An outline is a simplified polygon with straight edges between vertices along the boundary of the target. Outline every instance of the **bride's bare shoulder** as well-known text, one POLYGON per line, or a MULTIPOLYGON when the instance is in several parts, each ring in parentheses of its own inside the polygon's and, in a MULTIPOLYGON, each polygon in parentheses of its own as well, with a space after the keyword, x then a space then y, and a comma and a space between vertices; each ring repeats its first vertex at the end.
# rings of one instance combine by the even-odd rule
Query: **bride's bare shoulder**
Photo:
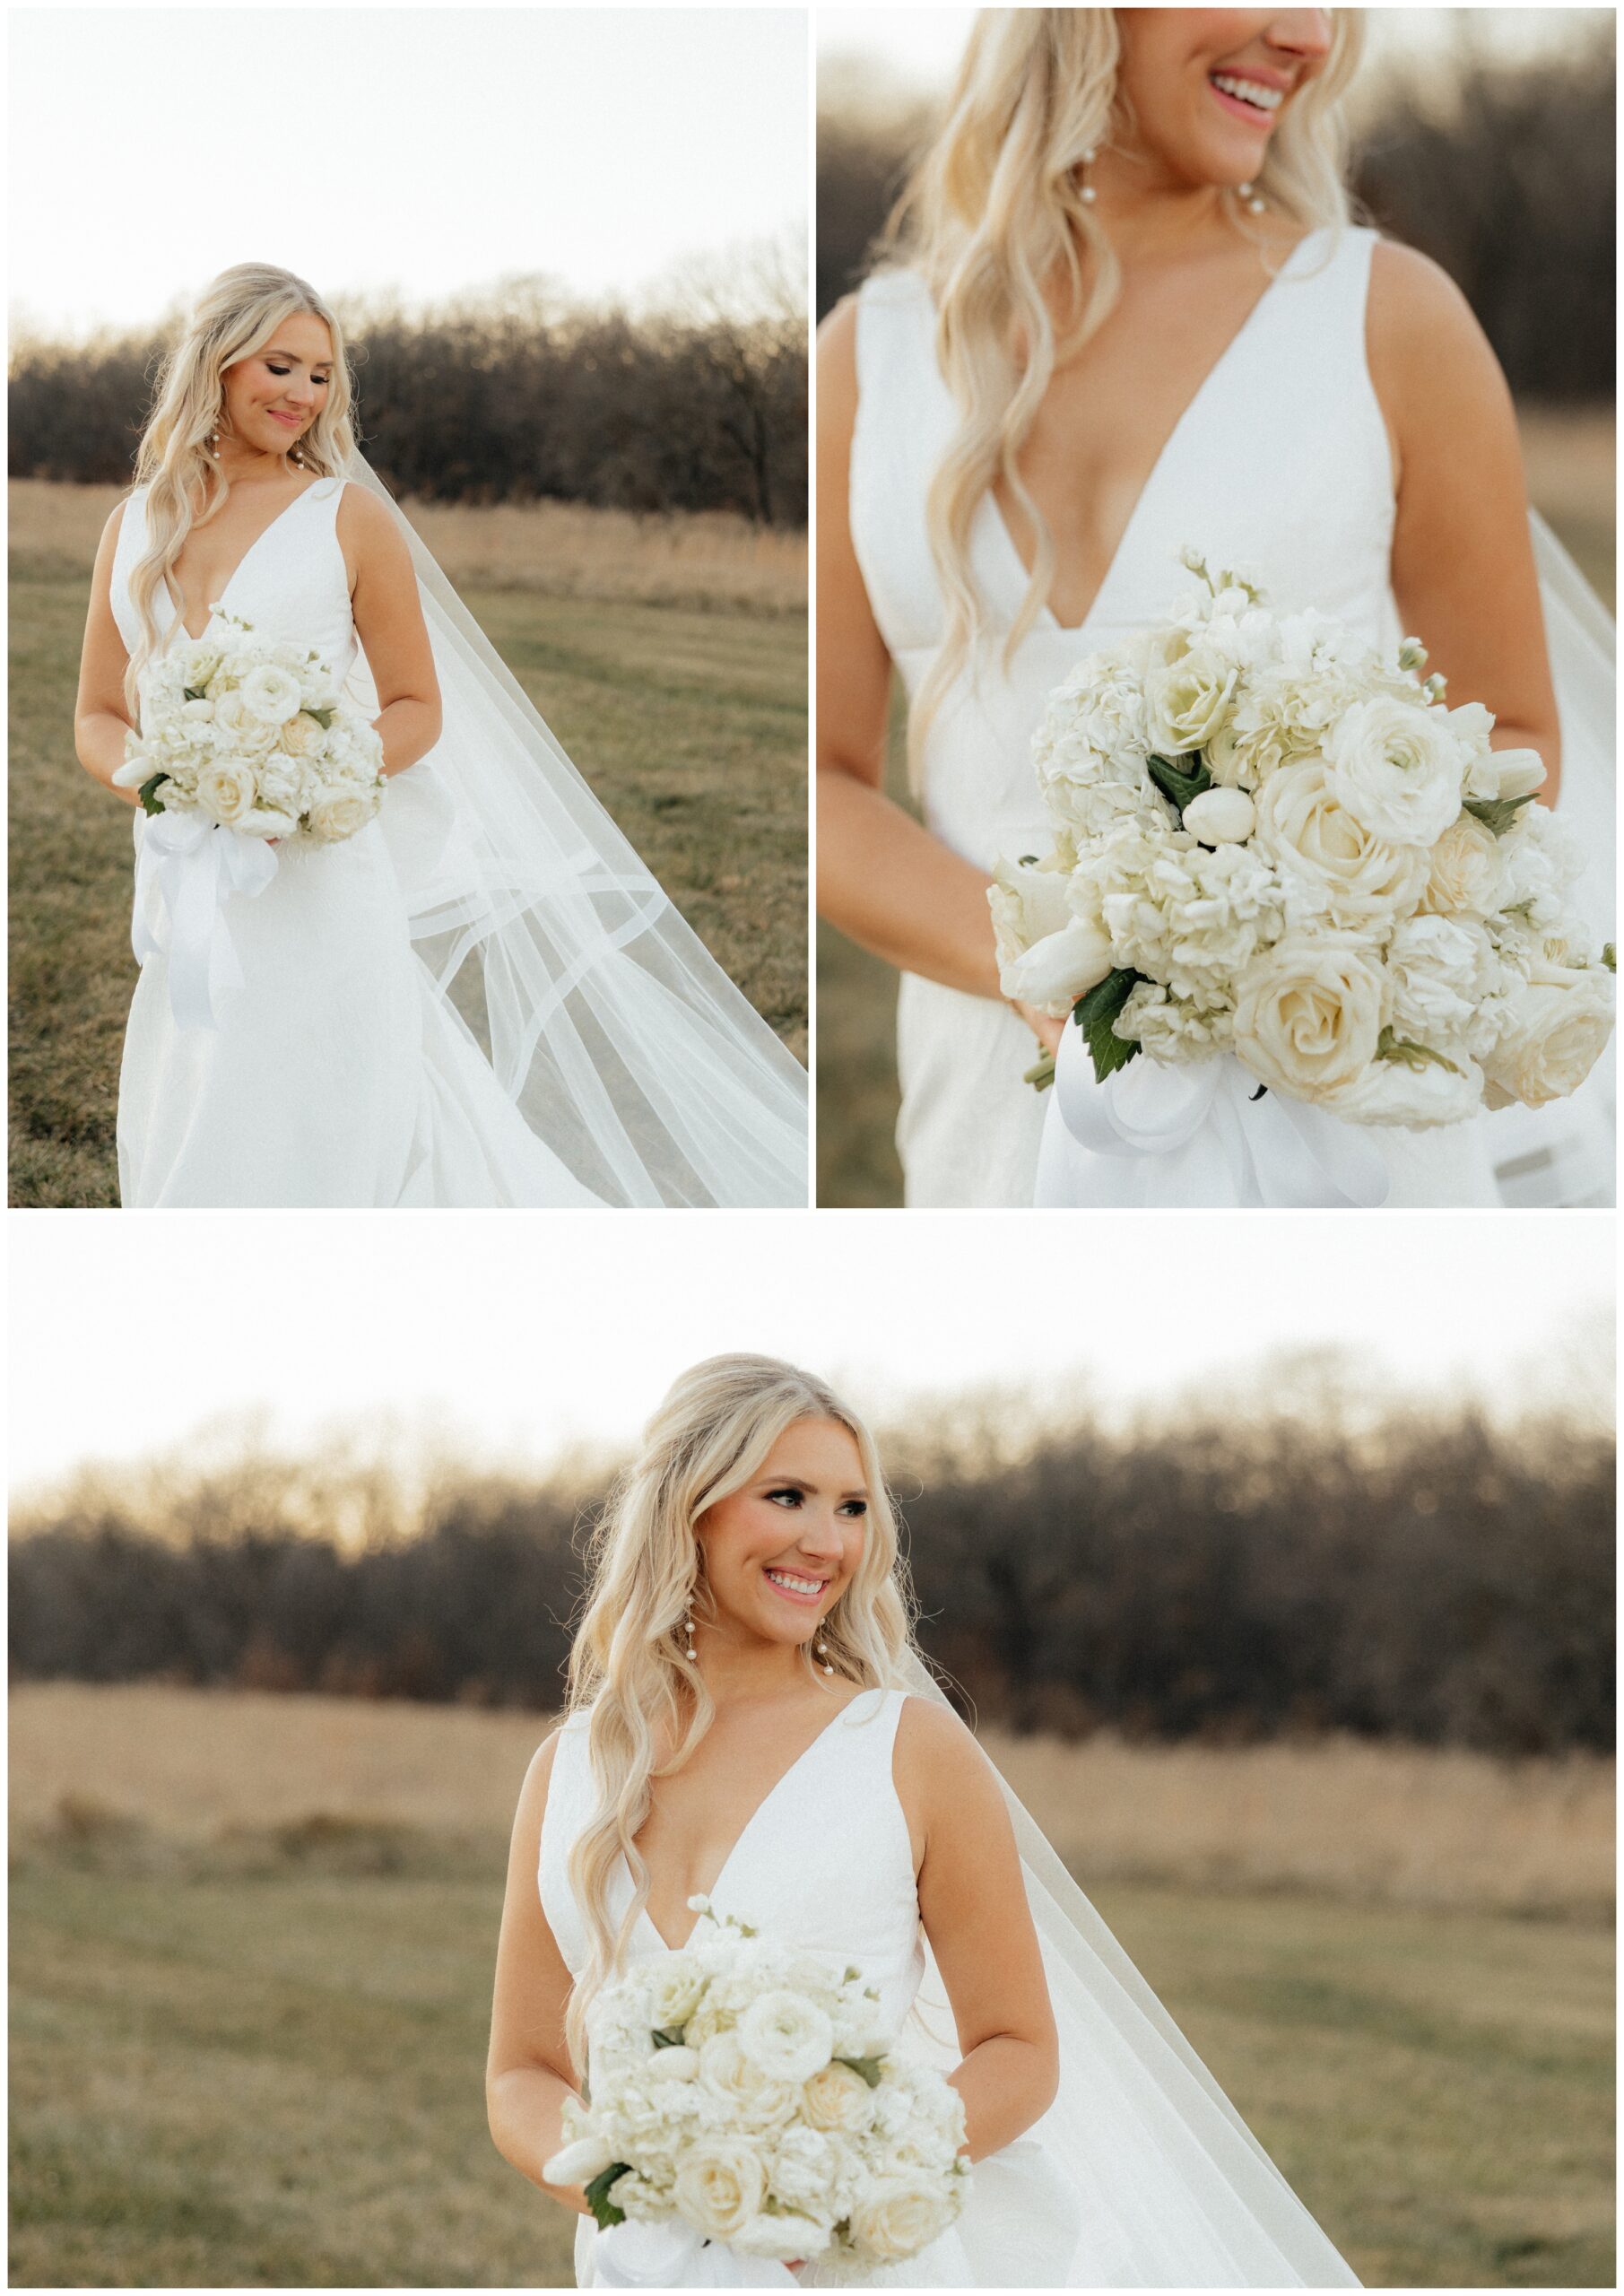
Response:
POLYGON ((950 1707, 921 1695, 910 1694, 905 1698, 898 1725, 896 1765, 899 1782, 905 1775, 930 1793, 954 1793, 968 1783, 992 1777, 992 1766, 970 1729, 950 1707))
POLYGON ((1384 384, 1399 392, 1444 394, 1463 383, 1496 381, 1504 388, 1498 363, 1464 293, 1440 265, 1414 248, 1382 238, 1373 248, 1367 320, 1367 345, 1373 378, 1381 393, 1384 384))

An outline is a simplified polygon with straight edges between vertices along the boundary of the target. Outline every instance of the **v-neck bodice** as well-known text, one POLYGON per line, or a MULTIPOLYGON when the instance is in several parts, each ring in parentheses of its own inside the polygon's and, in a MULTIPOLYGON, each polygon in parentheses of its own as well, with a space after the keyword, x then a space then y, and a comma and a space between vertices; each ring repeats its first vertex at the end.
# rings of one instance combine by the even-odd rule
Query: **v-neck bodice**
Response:
MULTIPOLYGON (((331 477, 308 483, 253 539, 213 600, 203 637, 215 625, 215 607, 222 607, 249 622, 257 635, 317 650, 343 683, 355 664, 356 646, 346 568, 336 532, 337 511, 346 481, 331 477)), ((130 591, 131 577, 147 545, 146 489, 137 487, 126 500, 115 553, 110 588, 112 611, 126 649, 133 655, 140 646, 140 625, 130 591)), ((167 641, 179 623, 179 608, 170 590, 160 584, 152 605, 159 639, 167 641)))
MULTIPOLYGON (((925 1970, 910 1839, 891 1774, 894 1743, 906 1692, 874 1690, 862 1692, 839 1711, 762 1798, 737 1835, 708 1895, 718 1914, 734 1913, 766 1934, 808 1950, 855 1961, 879 1988, 889 2023, 900 2027, 925 1970)), ((571 1974, 579 1975, 589 1957, 588 1934, 568 1874, 569 1853, 597 1806, 588 1749, 589 1714, 583 1710, 565 1722, 555 1750, 541 1837, 537 1882, 543 1909, 571 1974)), ((644 1909, 633 1931, 630 1952, 638 1960, 671 1950, 644 1909)), ((620 1860, 610 1876, 608 1911, 612 1926, 622 1918, 633 1894, 630 1872, 620 1860)))

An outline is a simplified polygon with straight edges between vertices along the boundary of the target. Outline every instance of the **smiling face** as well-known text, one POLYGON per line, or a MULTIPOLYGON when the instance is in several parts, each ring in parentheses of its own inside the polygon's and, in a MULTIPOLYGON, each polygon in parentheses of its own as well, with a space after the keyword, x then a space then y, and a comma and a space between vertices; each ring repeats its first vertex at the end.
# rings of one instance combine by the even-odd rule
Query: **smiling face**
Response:
POLYGON ((705 1511, 695 1528, 716 1616, 709 1629, 734 1639, 791 1646, 806 1644, 851 1583, 864 1554, 869 1508, 867 1485, 857 1445, 849 1430, 838 1422, 810 1417, 796 1421, 776 1440, 760 1467, 744 1485, 705 1511))
POLYGON ((1119 94, 1131 108, 1132 125, 1121 139, 1181 183, 1231 186, 1255 179, 1263 168, 1271 136, 1297 93, 1323 68, 1330 48, 1331 23, 1327 11, 1264 12, 1142 8, 1117 11, 1121 41, 1119 94))
POLYGON ((266 454, 287 455, 313 424, 326 404, 333 374, 333 342, 327 325, 313 313, 299 312, 280 323, 265 344, 226 369, 223 378, 224 428, 239 445, 266 454))

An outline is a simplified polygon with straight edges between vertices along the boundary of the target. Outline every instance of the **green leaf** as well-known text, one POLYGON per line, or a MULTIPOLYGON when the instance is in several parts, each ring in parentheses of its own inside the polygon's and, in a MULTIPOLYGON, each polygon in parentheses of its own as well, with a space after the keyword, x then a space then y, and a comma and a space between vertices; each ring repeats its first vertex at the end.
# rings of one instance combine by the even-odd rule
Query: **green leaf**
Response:
POLYGON ((187 700, 207 699, 206 688, 192 688, 188 686, 183 689, 183 699, 187 700))
POLYGON ((600 2230, 605 2230, 625 2221, 625 2212, 615 2205, 610 2196, 610 2188, 620 2177, 630 2171, 630 2163, 612 2163, 584 2187, 586 2199, 600 2230))
POLYGON ((836 2057, 833 2061, 845 2066, 855 2072, 870 2088, 878 2087, 881 2077, 882 2059, 872 2057, 857 2058, 842 2057, 836 2057))
POLYGON ((1464 801, 1463 810, 1489 827, 1497 838, 1505 835, 1515 823, 1516 814, 1522 807, 1533 802, 1536 793, 1531 791, 1515 798, 1470 799, 1464 801))
POLYGON ((651 2036, 656 2050, 684 2045, 685 2028, 653 2029, 651 2036))
POLYGON ((1614 944, 1611 942, 1604 944, 1601 953, 1601 962, 1609 971, 1616 974, 1616 952, 1614 944))
POLYGON ((1398 1038, 1391 1026, 1381 1029, 1376 1057, 1403 1065, 1418 1071, 1436 1064, 1454 1074, 1463 1074, 1458 1065, 1431 1048, 1398 1038))
POLYGON ((1147 978, 1132 968, 1116 968, 1075 1004, 1073 1016, 1083 1032, 1097 1078, 1100 1082, 1137 1057, 1141 1048, 1137 1041, 1123 1039, 1114 1034, 1112 1023, 1123 1009, 1133 987, 1147 978))
POLYGON ((1173 805, 1182 823, 1183 810, 1195 796, 1212 786, 1212 777, 1198 752, 1193 752, 1179 764, 1154 753, 1147 759, 1147 772, 1157 787, 1173 805), (1192 769, 1187 762, 1192 758, 1194 761, 1192 769))
POLYGON ((313 709, 306 707, 301 713, 309 717, 325 731, 330 729, 337 712, 332 709, 313 709))
POLYGON ((139 801, 144 812, 150 816, 161 814, 166 810, 157 797, 156 793, 161 784, 171 777, 165 771, 159 771, 141 785, 138 792, 139 801))

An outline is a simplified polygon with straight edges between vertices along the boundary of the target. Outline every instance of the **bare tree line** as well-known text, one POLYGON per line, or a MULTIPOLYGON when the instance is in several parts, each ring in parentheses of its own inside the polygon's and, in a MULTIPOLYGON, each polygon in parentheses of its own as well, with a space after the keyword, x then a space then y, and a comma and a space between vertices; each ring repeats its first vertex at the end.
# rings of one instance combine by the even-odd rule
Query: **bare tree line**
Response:
MULTIPOLYGON (((806 522, 807 330, 804 293, 786 274, 769 278, 750 317, 736 299, 697 280, 673 308, 644 315, 563 307, 534 283, 421 317, 385 310, 356 314, 352 349, 365 452, 397 494, 471 503, 551 498, 647 514, 723 509, 767 526, 798 527, 806 522)), ((161 330, 78 344, 25 341, 13 353, 10 402, 11 476, 126 484, 166 336, 161 330)))
MULTIPOLYGON (((1125 1428, 1086 1415, 997 1455, 969 1408, 893 1439, 925 1647, 985 1721, 1077 1737, 1107 1726, 1139 1738, 1239 1740, 1336 1730, 1515 1754, 1612 1745, 1612 1442, 1594 1422, 1547 1416, 1507 1428, 1474 1405, 1418 1411, 1390 1404, 1372 1418, 1304 1407, 1301 1395, 1274 1407, 1223 1404, 1125 1428)), ((87 1484, 22 1517, 12 1552, 10 1637, 13 1677, 173 1681, 549 1709, 558 1701, 580 1577, 579 1539, 604 1480, 446 1477, 413 1509, 366 1469, 259 1460, 186 1475, 144 1500, 87 1484)))
MULTIPOLYGON (((1448 73, 1387 74, 1357 151, 1353 190, 1371 222, 1438 261, 1467 295, 1517 396, 1553 401, 1610 400, 1614 388, 1615 84, 1612 13, 1597 9, 1595 24, 1580 46, 1509 64, 1481 52, 1461 57, 1448 73)), ((819 123, 817 304, 820 317, 867 273, 874 242, 930 117, 922 108, 877 109, 872 100, 851 109, 829 108, 819 123)))

